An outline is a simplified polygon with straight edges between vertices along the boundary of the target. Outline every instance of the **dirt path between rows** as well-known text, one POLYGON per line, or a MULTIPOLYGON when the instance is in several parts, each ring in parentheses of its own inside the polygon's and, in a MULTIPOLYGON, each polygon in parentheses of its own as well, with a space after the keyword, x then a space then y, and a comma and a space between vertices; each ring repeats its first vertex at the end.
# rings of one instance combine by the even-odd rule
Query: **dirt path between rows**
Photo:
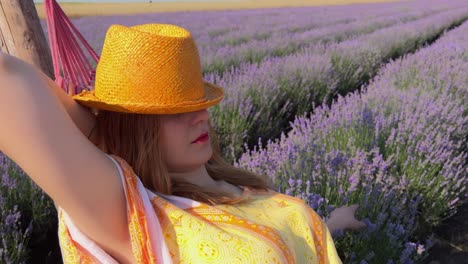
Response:
POLYGON ((442 223, 434 232, 437 239, 434 246, 429 251, 429 257, 422 264, 468 264, 468 200, 467 200, 458 207, 457 213, 442 223))

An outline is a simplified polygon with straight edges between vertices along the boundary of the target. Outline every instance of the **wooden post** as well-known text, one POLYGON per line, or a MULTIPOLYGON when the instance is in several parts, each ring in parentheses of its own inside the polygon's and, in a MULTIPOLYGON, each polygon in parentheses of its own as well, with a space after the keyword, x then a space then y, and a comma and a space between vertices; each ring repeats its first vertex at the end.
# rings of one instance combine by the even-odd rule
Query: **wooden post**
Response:
POLYGON ((49 47, 42 29, 35 5, 33 0, 0 0, 0 47, 3 52, 10 54, 38 67, 40 69, 52 79, 54 79, 53 66, 49 47))

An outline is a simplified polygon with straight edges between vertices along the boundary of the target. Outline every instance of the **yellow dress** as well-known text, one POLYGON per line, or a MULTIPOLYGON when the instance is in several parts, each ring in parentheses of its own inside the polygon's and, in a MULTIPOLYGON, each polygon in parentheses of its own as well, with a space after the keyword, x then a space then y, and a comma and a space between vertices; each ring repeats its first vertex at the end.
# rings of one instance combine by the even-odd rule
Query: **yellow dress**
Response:
MULTIPOLYGON (((244 195, 249 196, 249 202, 236 205, 217 205, 213 206, 186 198, 169 195, 156 194, 145 188, 128 163, 118 156, 108 155, 118 168, 124 186, 127 203, 129 230, 131 237, 133 253, 138 263, 190 263, 194 264, 207 263, 249 264, 258 263, 281 263, 342 264, 329 231, 322 218, 301 199, 271 191, 265 193, 244 187, 244 195)), ((113 258, 78 229, 63 209, 58 207, 59 227, 59 240, 64 263, 117 263, 113 258)))

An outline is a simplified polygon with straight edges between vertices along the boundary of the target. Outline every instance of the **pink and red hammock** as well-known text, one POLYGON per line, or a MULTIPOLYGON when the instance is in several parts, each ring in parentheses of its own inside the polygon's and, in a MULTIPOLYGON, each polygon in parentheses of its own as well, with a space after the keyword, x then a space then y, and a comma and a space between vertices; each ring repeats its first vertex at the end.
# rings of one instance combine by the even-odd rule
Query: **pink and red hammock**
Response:
POLYGON ((59 5, 56 0, 44 0, 44 4, 48 31, 49 45, 51 52, 54 70, 55 82, 70 95, 78 94, 84 89, 93 90, 93 81, 95 77, 95 70, 86 56, 85 51, 89 53, 91 59, 98 63, 99 57, 89 44, 71 22, 59 5), (83 49, 80 44, 84 47, 83 49))

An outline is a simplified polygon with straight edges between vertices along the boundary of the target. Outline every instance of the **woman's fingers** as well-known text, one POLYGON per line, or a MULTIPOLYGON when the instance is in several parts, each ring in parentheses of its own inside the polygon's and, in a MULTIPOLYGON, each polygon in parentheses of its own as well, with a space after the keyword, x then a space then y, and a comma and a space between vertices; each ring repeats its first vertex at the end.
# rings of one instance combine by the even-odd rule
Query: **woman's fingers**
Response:
POLYGON ((355 213, 357 209, 359 206, 358 204, 354 204, 348 207, 351 209, 352 215, 352 219, 349 224, 349 228, 352 229, 362 229, 368 226, 364 223, 365 222, 360 221, 355 218, 355 213))
POLYGON ((342 206, 338 208, 331 212, 330 217, 336 219, 335 221, 337 222, 342 229, 348 229, 357 230, 362 229, 367 227, 367 225, 363 222, 356 219, 355 214, 356 211, 359 206, 358 204, 354 204, 352 205, 346 206, 342 206))
POLYGON ((354 218, 352 222, 350 223, 350 227, 353 229, 362 229, 368 226, 365 223, 354 218))

